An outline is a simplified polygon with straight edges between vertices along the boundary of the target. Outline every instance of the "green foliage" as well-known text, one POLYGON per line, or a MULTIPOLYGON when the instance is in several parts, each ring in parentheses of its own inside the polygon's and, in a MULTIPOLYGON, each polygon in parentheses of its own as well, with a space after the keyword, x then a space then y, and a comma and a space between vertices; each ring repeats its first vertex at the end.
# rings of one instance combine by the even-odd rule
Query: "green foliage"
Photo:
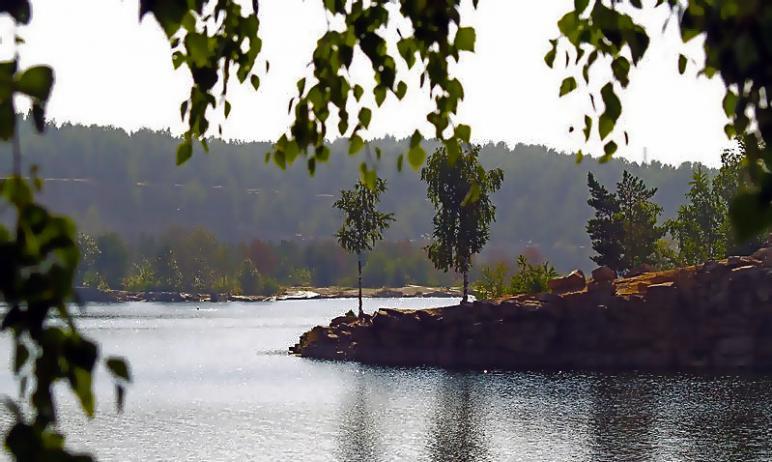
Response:
POLYGON ((310 270, 306 267, 297 267, 292 270, 288 276, 287 279, 290 285, 298 287, 310 287, 312 284, 312 276, 310 270))
POLYGON ((358 263, 359 313, 362 314, 362 266, 361 257, 363 252, 372 250, 377 241, 383 240, 383 233, 394 219, 392 213, 380 212, 377 208, 381 196, 386 190, 386 181, 377 177, 374 184, 369 186, 359 181, 352 190, 341 191, 340 197, 332 206, 342 211, 344 216, 343 224, 336 234, 337 241, 342 248, 357 255, 358 263))
MULTIPOLYGON (((373 108, 364 105, 362 99, 367 83, 354 81, 349 70, 357 53, 367 58, 373 71, 372 94, 377 106, 381 106, 389 92, 401 101, 408 88, 399 61, 407 71, 420 63, 420 86, 427 85, 436 106, 425 118, 435 127, 435 136, 451 149, 458 150, 457 134, 448 130, 464 93, 461 83, 451 75, 448 64, 450 60, 459 61, 460 53, 474 51, 476 36, 473 28, 461 25, 460 0, 425 2, 401 0, 396 8, 388 8, 385 2, 359 2, 325 1, 324 5, 331 27, 318 39, 311 62, 313 79, 300 78, 297 83, 297 95, 290 100, 288 110, 295 115, 289 130, 277 140, 270 156, 279 167, 284 168, 302 154, 306 156, 308 171, 314 174, 317 163, 329 160, 330 152, 324 141, 328 134, 329 116, 334 112, 338 117, 338 133, 349 138, 349 153, 356 154, 365 144, 360 133, 369 127, 373 108), (402 30, 395 54, 386 44, 386 31, 392 24, 404 24, 410 27, 402 30)), ((227 84, 233 68, 240 83, 248 78, 254 89, 258 90, 260 80, 254 69, 261 50, 256 1, 252 13, 244 13, 236 0, 172 0, 168 1, 140 0, 140 16, 151 13, 165 30, 173 49, 173 62, 176 68, 185 65, 190 70, 193 81, 190 96, 181 106, 181 114, 188 124, 188 129, 177 151, 177 163, 183 163, 192 156, 192 140, 204 140, 209 124, 207 110, 218 106, 218 96, 222 96, 225 118, 229 114, 231 106, 227 99, 227 84)), ((414 144, 407 153, 413 166, 420 166, 422 149, 414 144)), ((362 178, 370 187, 375 180, 374 171, 363 161, 362 178)), ((459 124, 465 137, 468 143, 470 128, 459 124)))
MULTIPOLYGON (((697 74, 709 77, 719 76, 726 89, 722 105, 728 119, 724 130, 729 139, 738 136, 745 138, 745 159, 743 163, 753 187, 739 193, 731 202, 731 216, 739 237, 745 239, 751 238, 772 225, 772 150, 772 108, 768 103, 767 92, 772 80, 772 52, 769 46, 768 32, 772 27, 772 2, 736 0, 695 0, 686 2, 678 0, 658 0, 654 2, 624 0, 607 3, 600 0, 582 0, 574 3, 574 7, 557 22, 561 36, 551 41, 551 48, 545 57, 547 64, 553 68, 559 50, 565 49, 565 64, 573 71, 580 71, 592 103, 594 113, 585 115, 585 127, 591 127, 594 120, 599 140, 603 141, 606 158, 615 152, 618 144, 611 138, 620 139, 622 134, 612 136, 623 108, 617 93, 628 87, 631 79, 630 70, 644 59, 653 32, 670 27, 677 28, 684 44, 698 36, 704 38, 702 45, 704 53, 700 60, 688 59, 680 53, 674 54, 674 69, 683 75, 692 62, 697 74), (595 108, 596 95, 589 88, 599 88, 605 109, 599 115, 595 108), (590 84, 590 75, 609 76, 605 82, 590 84), (643 19, 653 17, 665 18, 661 27, 643 19), (656 14, 659 8, 669 10, 664 14, 656 14)), ((568 93, 565 79, 561 85, 561 95, 568 93)), ((588 141, 593 134, 588 129, 584 136, 588 141)), ((625 144, 628 137, 624 131, 625 144)))
POLYGON ((587 203, 595 210, 594 217, 589 220, 586 227, 587 232, 592 242, 592 248, 598 254, 590 258, 600 266, 607 266, 617 271, 622 270, 622 259, 624 251, 622 244, 622 238, 624 231, 623 223, 620 219, 620 205, 616 194, 611 193, 597 181, 592 173, 588 173, 588 185, 591 196, 587 203))
POLYGON ((670 231, 678 244, 680 261, 687 264, 696 264, 709 260, 720 259, 730 255, 748 254, 756 250, 764 240, 761 233, 740 239, 730 217, 730 209, 735 197, 748 191, 754 187, 743 164, 746 142, 739 139, 737 149, 726 150, 722 155, 722 167, 712 180, 702 168, 697 168, 694 172, 690 190, 686 195, 687 203, 681 206, 676 219, 669 222, 670 231))
POLYGON ((624 250, 622 264, 623 270, 631 270, 641 265, 652 264, 652 260, 656 243, 666 232, 665 228, 657 225, 658 218, 662 210, 661 206, 651 200, 657 192, 657 188, 647 188, 642 180, 625 171, 621 182, 617 184, 617 195, 620 205, 620 213, 623 225, 622 246, 624 250))
POLYGON ((427 248, 429 258, 437 268, 446 271, 452 269, 464 275, 464 291, 463 300, 467 301, 468 285, 467 275, 472 263, 472 255, 480 252, 489 238, 491 223, 495 221, 496 208, 490 196, 500 189, 503 179, 502 169, 485 170, 478 160, 480 147, 475 146, 453 159, 446 148, 438 148, 421 171, 421 178, 427 185, 427 195, 436 210, 433 220, 432 242, 427 248))
POLYGON ((173 249, 167 244, 162 247, 153 261, 153 265, 150 272, 145 274, 153 275, 154 280, 149 286, 149 288, 161 289, 175 291, 190 287, 183 286, 184 277, 177 260, 173 249))
POLYGON ((587 203, 595 209, 595 217, 588 221, 587 230, 593 242, 593 249, 599 254, 592 259, 598 264, 608 266, 621 274, 645 264, 653 264, 656 244, 666 231, 665 227, 656 225, 662 208, 651 200, 657 192, 657 188, 647 188, 643 181, 625 170, 622 179, 616 186, 616 192, 612 194, 599 184, 592 175, 587 175, 591 196, 587 203))
MULTIPOLYGON (((49 207, 73 218, 81 230, 98 237, 108 231, 117 231, 130 246, 143 234, 158 238, 175 225, 188 229, 203 225, 223 243, 249 242, 258 236, 265 241, 323 241, 337 231, 341 218, 329 210, 340 190, 350 187, 359 174, 358 164, 347 157, 343 140, 331 144, 332 157, 310 181, 304 169, 293 168, 286 171, 264 167, 257 153, 270 149, 269 143, 227 143, 211 141, 209 156, 196 156, 180 169, 168 158, 176 140, 167 134, 142 131, 131 134, 112 128, 70 126, 49 126, 45 137, 31 136, 32 125, 21 123, 20 128, 25 141, 25 163, 37 163, 43 172, 52 172, 40 200, 49 207)), ((484 260, 497 249, 504 249, 512 260, 530 243, 540 247, 560 272, 591 265, 592 247, 582 231, 591 213, 587 200, 586 174, 592 170, 600 183, 611 186, 626 169, 658 189, 656 198, 663 207, 663 217, 674 218, 686 192, 694 165, 688 163, 675 167, 654 162, 640 166, 618 157, 601 166, 594 158, 577 165, 574 158, 540 146, 492 144, 483 145, 478 158, 485 168, 501 167, 507 180, 493 199, 498 210, 496 223, 492 224, 490 239, 481 255, 484 260)), ((400 173, 389 159, 409 146, 409 140, 385 139, 370 142, 384 153, 377 172, 390 186, 382 198, 382 209, 394 212, 396 220, 383 236, 388 241, 412 240, 419 246, 431 232, 433 208, 427 200, 414 200, 427 192, 418 175, 400 173)), ((0 170, 10 167, 10 145, 0 145, 0 170)), ((337 284, 333 277, 324 283, 323 271, 310 267, 321 285, 337 284)), ((343 251, 334 258, 347 259, 343 251)), ((243 255, 233 264, 239 266, 243 255)))
MULTIPOLYGON (((64 437, 57 430, 58 417, 53 398, 53 388, 56 383, 67 382, 87 416, 94 415, 94 398, 92 390, 92 374, 98 358, 97 346, 78 332, 65 304, 72 297, 72 285, 78 261, 75 227, 70 220, 50 213, 34 201, 35 186, 41 182, 35 177, 31 185, 16 175, 3 181, 0 185, 0 196, 14 207, 16 225, 14 234, 0 226, 0 295, 7 306, 1 329, 12 334, 14 348, 13 374, 21 381, 21 397, 30 400, 31 415, 20 412, 18 404, 8 401, 14 420, 5 438, 5 446, 16 460, 51 460, 74 461, 92 460, 88 456, 72 453, 64 449, 64 437), (26 386, 33 379, 35 384, 34 390, 30 393, 26 386), (65 323, 51 321, 52 315, 58 315, 65 323)), ((127 372, 123 377, 115 377, 118 394, 122 396, 125 384, 131 379, 127 372)), ((123 360, 114 358, 111 363, 129 369, 123 360)))
POLYGON ((75 279, 76 281, 84 285, 90 286, 84 282, 87 278, 93 279, 96 272, 94 268, 95 263, 100 251, 96 241, 92 235, 84 233, 78 233, 77 240, 77 247, 80 253, 80 257, 75 279))
POLYGON ((248 294, 257 294, 260 286, 260 274, 254 264, 250 259, 246 259, 242 262, 238 277, 240 286, 240 292, 248 294))
POLYGON ((720 259, 726 256, 726 234, 723 228, 727 215, 726 204, 717 190, 711 184, 711 180, 705 171, 698 168, 694 172, 690 190, 687 194, 687 203, 680 207, 677 218, 669 223, 670 231, 678 244, 680 260, 689 265, 699 264, 707 261, 720 259))
POLYGON ((342 211, 344 215, 343 224, 336 234, 338 242, 342 248, 349 252, 359 254, 363 252, 372 250, 377 241, 383 239, 383 233, 394 219, 393 214, 380 212, 377 208, 381 196, 386 190, 386 182, 382 179, 378 178, 372 188, 359 181, 352 190, 344 190, 340 192, 340 197, 332 206, 342 211))
POLYGON ((94 262, 94 267, 97 273, 101 275, 106 285, 114 287, 118 287, 128 271, 129 257, 129 253, 124 241, 116 232, 99 234, 95 239, 99 252, 94 262))
MULTIPOLYGON (((80 266, 85 277, 78 280, 79 285, 143 292, 148 291, 226 292, 249 295, 275 295, 284 286, 322 287, 340 285, 354 286, 357 273, 355 264, 334 240, 320 240, 301 243, 292 241, 272 242, 254 240, 247 244, 232 244, 215 238, 211 232, 199 228, 189 229, 176 227, 155 238, 144 236, 136 243, 128 243, 116 234, 109 233, 95 237, 83 234, 80 239, 90 239, 98 243, 104 235, 116 240, 112 245, 125 249, 128 254, 125 277, 117 283, 106 281, 93 264, 80 266), (175 256, 179 254, 199 253, 199 258, 182 260, 184 265, 175 256), (211 240, 208 251, 202 251, 202 243, 211 240), (201 275, 208 275, 205 281, 201 275)), ((368 287, 399 287, 409 284, 444 286, 452 284, 453 280, 433 268, 420 247, 407 241, 395 242, 379 242, 363 260, 362 274, 368 287)))
POLYGON ((207 149, 206 139, 209 128, 209 110, 217 107, 219 100, 226 119, 230 111, 230 103, 227 99, 227 88, 233 71, 239 83, 244 83, 248 78, 256 91, 259 86, 259 78, 254 71, 258 56, 262 48, 262 41, 258 34, 260 25, 256 12, 244 12, 238 1, 232 0, 170 0, 166 1, 140 0, 140 18, 149 13, 153 15, 168 36, 172 49, 172 61, 175 68, 187 67, 193 80, 188 99, 180 105, 180 113, 188 128, 177 150, 177 165, 186 162, 192 155, 192 142, 199 139, 207 149))
POLYGON ((685 265, 684 261, 680 258, 678 251, 671 240, 663 237, 657 240, 655 244, 655 248, 651 263, 655 270, 662 271, 680 267, 685 265))
POLYGON ((511 294, 534 294, 546 292, 548 289, 548 284, 549 280, 556 278, 558 274, 553 266, 546 262, 539 264, 530 263, 525 255, 520 255, 517 260, 517 264, 518 268, 511 281, 511 294))
POLYGON ((152 289, 157 283, 157 279, 150 262, 146 259, 134 264, 132 269, 128 276, 124 280, 123 284, 126 289, 130 291, 147 291, 152 289))
POLYGON ((499 298, 508 293, 510 288, 507 282, 507 277, 510 270, 509 266, 504 262, 498 262, 491 265, 486 265, 482 267, 479 278, 472 285, 474 293, 477 298, 486 300, 499 298))
POLYGON ((541 264, 531 263, 526 255, 519 255, 516 261, 517 268, 510 279, 509 275, 512 269, 504 262, 499 262, 492 265, 487 265, 482 268, 480 276, 473 285, 476 296, 483 299, 492 299, 499 298, 505 295, 530 294, 542 293, 548 291, 548 282, 559 275, 554 268, 548 261, 541 264))

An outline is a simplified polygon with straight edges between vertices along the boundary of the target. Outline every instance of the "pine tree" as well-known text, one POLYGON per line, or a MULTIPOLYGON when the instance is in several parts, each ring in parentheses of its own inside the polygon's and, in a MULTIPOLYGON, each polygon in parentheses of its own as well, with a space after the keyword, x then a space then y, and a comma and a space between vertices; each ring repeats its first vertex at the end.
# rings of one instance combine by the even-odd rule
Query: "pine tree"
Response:
POLYGON ((590 258, 599 265, 606 266, 618 272, 622 270, 623 249, 622 245, 623 231, 623 224, 620 218, 620 204, 615 194, 611 193, 597 181, 592 173, 588 173, 588 185, 590 192, 590 198, 587 203, 596 210, 594 216, 588 222, 586 228, 592 242, 592 248, 598 254, 590 258))
POLYGON ((666 228, 656 224, 662 208, 651 200, 656 193, 657 188, 647 188, 643 181, 624 170, 622 179, 616 186, 616 193, 611 193, 596 181, 592 174, 588 174, 588 184, 591 196, 587 203, 595 209, 595 216, 587 222, 587 231, 592 241, 593 249, 599 254, 592 258, 597 264, 608 266, 619 273, 625 273, 644 264, 654 264, 657 242, 665 234, 666 228))
POLYGON ((623 271, 627 272, 644 264, 653 265, 657 241, 664 236, 667 228, 656 225, 663 208, 651 200, 657 192, 657 188, 647 188, 641 179, 624 170, 622 181, 618 183, 616 195, 619 201, 620 212, 623 222, 622 248, 624 249, 622 263, 623 271))
POLYGON ((723 258, 726 254, 727 236, 723 226, 729 223, 726 204, 717 190, 712 184, 706 172, 701 168, 697 168, 693 173, 693 177, 690 183, 691 188, 687 194, 687 203, 679 208, 677 219, 669 222, 669 228, 679 246, 679 259, 686 264, 696 264, 711 260, 723 258))

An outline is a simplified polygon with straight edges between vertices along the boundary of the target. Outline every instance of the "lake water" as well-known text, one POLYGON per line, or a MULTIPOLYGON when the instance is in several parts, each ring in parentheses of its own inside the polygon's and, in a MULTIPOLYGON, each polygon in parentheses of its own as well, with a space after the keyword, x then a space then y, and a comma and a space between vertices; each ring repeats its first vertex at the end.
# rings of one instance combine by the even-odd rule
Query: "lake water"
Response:
MULTIPOLYGON (((81 416, 68 394, 62 393, 63 423, 71 447, 92 452, 102 461, 484 461, 588 461, 769 460, 772 456, 772 378, 757 376, 716 376, 628 374, 522 373, 496 372, 463 373, 433 369, 393 369, 368 367, 356 364, 315 361, 288 356, 285 351, 306 330, 356 305, 353 300, 317 300, 251 304, 164 304, 138 303, 88 307, 77 321, 82 330, 99 341, 105 354, 121 353, 129 358, 136 379, 127 396, 125 413, 116 414, 112 387, 104 370, 97 377, 98 414, 92 421, 81 416)), ((450 303, 447 299, 366 300, 366 308, 437 306, 450 303)), ((0 393, 15 395, 16 386, 5 366, 0 371, 0 393)), ((7 359, 9 344, 4 338, 0 354, 7 359)))

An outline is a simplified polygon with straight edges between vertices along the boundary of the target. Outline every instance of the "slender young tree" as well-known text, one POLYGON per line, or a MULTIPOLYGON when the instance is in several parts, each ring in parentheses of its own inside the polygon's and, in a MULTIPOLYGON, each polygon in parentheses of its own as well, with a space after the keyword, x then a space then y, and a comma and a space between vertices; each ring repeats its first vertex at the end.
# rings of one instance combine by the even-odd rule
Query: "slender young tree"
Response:
POLYGON ((358 266, 358 308, 359 316, 363 316, 362 299, 362 256, 363 252, 372 250, 376 242, 383 238, 383 231, 389 227, 394 218, 392 213, 381 212, 377 209, 381 194, 386 191, 386 181, 378 177, 373 187, 369 187, 360 181, 356 184, 352 190, 342 190, 339 199, 332 205, 343 212, 344 216, 342 225, 336 234, 337 241, 343 249, 349 252, 356 253, 358 266))
POLYGON ((468 274, 472 261, 472 256, 480 251, 489 238, 490 225, 495 219, 495 209, 490 196, 502 186, 503 174, 501 169, 485 170, 478 160, 479 147, 475 146, 452 159, 444 148, 440 148, 429 158, 425 167, 421 171, 421 179, 427 183, 427 194, 436 211, 433 221, 433 241, 427 248, 428 255, 436 268, 447 271, 451 268, 463 275, 463 302, 468 301, 468 274))

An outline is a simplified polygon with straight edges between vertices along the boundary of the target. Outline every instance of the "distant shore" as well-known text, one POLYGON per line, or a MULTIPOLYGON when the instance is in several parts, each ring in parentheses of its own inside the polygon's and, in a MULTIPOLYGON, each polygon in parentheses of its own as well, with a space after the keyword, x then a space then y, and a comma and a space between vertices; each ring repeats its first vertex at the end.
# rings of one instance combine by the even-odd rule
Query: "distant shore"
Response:
MULTIPOLYGON (((192 302, 263 302, 293 300, 318 299, 357 298, 358 289, 345 287, 325 287, 321 288, 301 287, 294 287, 283 290, 280 294, 272 296, 252 295, 239 295, 224 293, 197 293, 162 291, 148 291, 140 292, 82 287, 77 287, 75 291, 80 302, 87 303, 155 302, 173 303, 192 302)), ((395 288, 362 288, 363 297, 370 298, 401 298, 424 297, 448 298, 461 297, 461 291, 455 288, 442 288, 411 285, 395 288)))

